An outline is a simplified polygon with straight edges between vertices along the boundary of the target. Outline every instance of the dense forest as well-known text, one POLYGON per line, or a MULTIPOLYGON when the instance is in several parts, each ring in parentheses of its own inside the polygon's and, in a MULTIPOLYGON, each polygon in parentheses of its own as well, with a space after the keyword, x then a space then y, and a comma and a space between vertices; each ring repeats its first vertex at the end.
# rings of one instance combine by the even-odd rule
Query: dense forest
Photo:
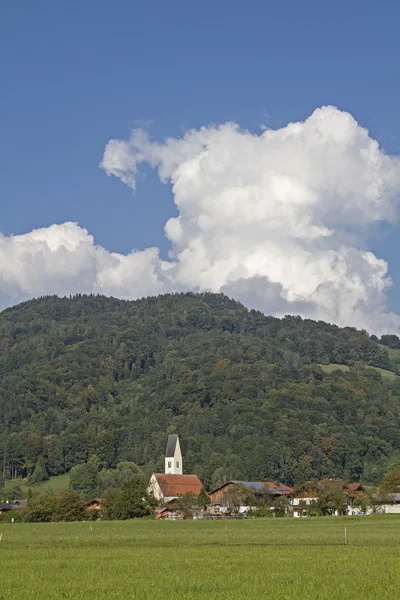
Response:
POLYGON ((100 296, 46 297, 5 310, 0 316, 0 460, 2 477, 31 476, 37 469, 50 475, 62 474, 93 456, 107 469, 127 460, 149 470, 162 469, 167 433, 179 432, 186 471, 197 473, 208 488, 226 479, 280 480, 292 485, 313 478, 335 477, 374 483, 380 481, 386 472, 400 464, 400 379, 397 375, 400 340, 395 336, 385 336, 380 340, 362 331, 294 317, 279 319, 266 316, 224 296, 215 294, 174 294, 129 302, 100 296), (351 367, 346 370, 323 369, 331 363, 351 367), (380 369, 393 372, 393 377, 384 377, 380 369))

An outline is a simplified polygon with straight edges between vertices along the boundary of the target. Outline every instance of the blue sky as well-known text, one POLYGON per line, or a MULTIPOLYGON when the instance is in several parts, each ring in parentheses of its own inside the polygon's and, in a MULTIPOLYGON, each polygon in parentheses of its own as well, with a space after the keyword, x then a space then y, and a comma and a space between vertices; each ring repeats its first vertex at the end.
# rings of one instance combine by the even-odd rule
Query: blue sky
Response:
MULTIPOLYGON (((20 0, 3 2, 0 11, 0 46, 2 93, 0 120, 1 135, 0 156, 1 230, 11 234, 22 234, 37 228, 72 220, 89 230, 98 244, 118 253, 157 245, 165 258, 170 245, 163 232, 166 220, 177 213, 169 186, 162 185, 152 169, 144 167, 135 193, 97 167, 109 138, 126 139, 132 128, 144 125, 155 139, 181 135, 184 130, 232 120, 244 128, 259 132, 262 124, 275 128, 307 118, 316 107, 329 104, 350 112, 388 154, 400 154, 400 123, 398 117, 399 5, 391 1, 337 2, 333 3, 284 1, 278 2, 251 0, 244 2, 218 0, 195 3, 180 1, 149 1, 145 2, 92 0, 61 2, 20 0)), ((397 258, 400 245, 397 226, 378 227, 380 234, 367 245, 377 256, 387 259, 395 285, 389 293, 390 308, 396 310, 400 297, 400 269, 397 258)))

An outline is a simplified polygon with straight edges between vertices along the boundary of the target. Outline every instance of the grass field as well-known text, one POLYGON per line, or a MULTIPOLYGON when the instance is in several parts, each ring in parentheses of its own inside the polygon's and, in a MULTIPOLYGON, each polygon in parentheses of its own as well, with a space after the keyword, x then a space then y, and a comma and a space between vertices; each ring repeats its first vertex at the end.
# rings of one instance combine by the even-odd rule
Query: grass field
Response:
POLYGON ((176 522, 145 521, 48 524, 31 524, 0 524, 0 600, 14 600, 32 598, 36 600, 81 599, 164 599, 238 599, 309 600, 364 599, 394 600, 400 596, 400 516, 372 516, 365 517, 298 519, 278 519, 235 521, 188 521, 176 522), (343 543, 345 525, 348 533, 348 546, 343 543))
MULTIPOLYGON (((21 479, 16 479, 8 481, 8 485, 12 485, 15 484, 19 485, 25 497, 26 497, 29 488, 36 494, 40 495, 46 493, 52 493, 56 494, 67 489, 69 485, 69 475, 67 474, 52 477, 47 481, 35 484, 25 482, 21 479)), ((6 490, 7 488, 7 482, 6 484, 6 490)))
POLYGON ((392 371, 391 371, 377 367, 374 367, 368 366, 367 369, 372 369, 375 371, 379 372, 382 376, 392 380, 396 378, 397 377, 395 373, 392 371))
MULTIPOLYGON (((336 370, 340 370, 345 372, 351 369, 346 365, 332 363, 327 365, 319 364, 319 365, 323 371, 330 373, 336 370)), ((367 369, 370 369, 380 373, 384 377, 390 379, 394 379, 397 375, 392 371, 386 370, 378 367, 366 366, 367 369)))
POLYGON ((336 370, 340 370, 345 372, 350 370, 350 366, 332 363, 327 365, 321 364, 317 365, 320 366, 323 371, 330 373, 336 370))

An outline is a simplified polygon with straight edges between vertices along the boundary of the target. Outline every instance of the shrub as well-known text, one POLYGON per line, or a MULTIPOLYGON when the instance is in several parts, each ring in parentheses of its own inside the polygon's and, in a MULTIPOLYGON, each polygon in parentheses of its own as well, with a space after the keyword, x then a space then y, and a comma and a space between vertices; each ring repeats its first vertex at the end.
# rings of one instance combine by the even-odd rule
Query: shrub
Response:
POLYGON ((28 522, 51 522, 53 518, 54 511, 57 504, 57 496, 41 496, 37 498, 32 498, 28 503, 26 510, 25 519, 28 522))
POLYGON ((59 494, 56 498, 56 502, 53 514, 53 520, 58 521, 81 521, 87 519, 87 512, 85 504, 78 492, 72 490, 68 490, 59 494))

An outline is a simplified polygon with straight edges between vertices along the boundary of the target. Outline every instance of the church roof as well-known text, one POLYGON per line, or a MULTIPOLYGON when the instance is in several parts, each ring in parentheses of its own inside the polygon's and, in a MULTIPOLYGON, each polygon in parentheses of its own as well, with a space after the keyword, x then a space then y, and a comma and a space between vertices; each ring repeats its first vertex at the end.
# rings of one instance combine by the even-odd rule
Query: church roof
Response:
POLYGON ((166 457, 174 457, 175 455, 175 450, 178 440, 178 435, 176 434, 172 434, 168 436, 166 451, 166 457))
POLYGON ((178 496, 182 496, 187 493, 191 493, 198 496, 203 486, 202 484, 196 475, 167 474, 161 473, 154 473, 158 483, 164 496, 165 497, 178 496))

